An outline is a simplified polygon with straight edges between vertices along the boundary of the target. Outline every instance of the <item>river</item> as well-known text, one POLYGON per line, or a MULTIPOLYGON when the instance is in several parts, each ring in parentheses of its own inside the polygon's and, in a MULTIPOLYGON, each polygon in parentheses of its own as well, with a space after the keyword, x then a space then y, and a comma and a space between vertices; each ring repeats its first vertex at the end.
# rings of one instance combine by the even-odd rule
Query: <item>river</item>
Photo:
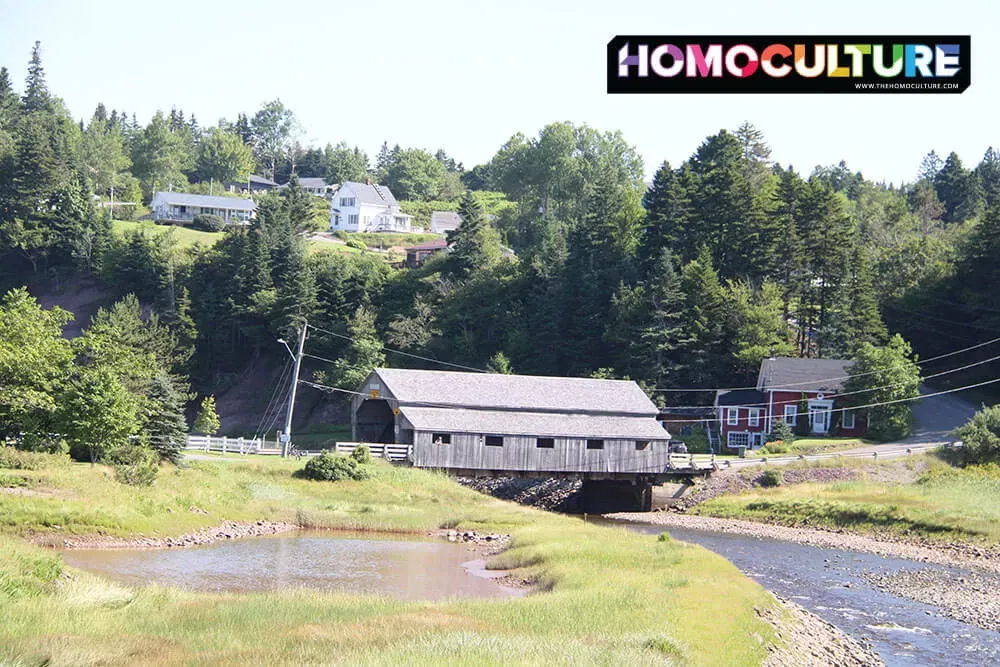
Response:
POLYGON ((863 576, 866 572, 882 573, 935 567, 962 577, 962 570, 844 550, 829 549, 770 539, 690 529, 670 529, 660 526, 602 519, 597 522, 649 534, 668 532, 676 539, 698 544, 726 558, 766 588, 799 604, 859 640, 871 643, 889 667, 941 666, 954 667, 1000 664, 1000 634, 946 618, 938 607, 908 600, 875 589, 863 576))
POLYGON ((140 550, 76 549, 61 552, 68 565, 129 585, 159 584, 203 591, 262 591, 304 588, 384 595, 411 600, 507 597, 523 593, 503 586, 496 580, 497 573, 483 571, 481 558, 466 546, 439 540, 430 541, 368 534, 321 533, 305 531, 266 537, 255 537, 189 548, 140 550))

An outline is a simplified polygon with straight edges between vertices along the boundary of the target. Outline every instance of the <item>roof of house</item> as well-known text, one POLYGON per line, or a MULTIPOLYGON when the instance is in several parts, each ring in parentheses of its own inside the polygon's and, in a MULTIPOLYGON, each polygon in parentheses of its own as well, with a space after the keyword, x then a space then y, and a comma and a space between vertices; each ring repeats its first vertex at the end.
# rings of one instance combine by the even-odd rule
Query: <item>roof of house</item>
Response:
POLYGON ((324 178, 318 177, 302 177, 298 179, 299 186, 303 188, 327 188, 328 186, 324 178))
POLYGON ((232 197, 214 196, 189 193, 173 192, 166 192, 162 191, 155 194, 154 199, 160 198, 168 204, 179 205, 229 209, 234 210, 252 211, 256 209, 256 204, 250 199, 232 197))
POLYGON ((755 390, 734 390, 730 391, 722 391, 718 392, 716 402, 720 406, 762 406, 767 404, 768 400, 768 394, 755 390))
POLYGON ((433 211, 430 220, 430 231, 434 233, 440 233, 446 231, 457 229, 461 223, 461 218, 457 212, 443 211, 433 211))
POLYGON ((252 183, 274 186, 276 187, 278 184, 274 181, 265 177, 257 175, 251 175, 248 180, 252 183))
POLYGON ((465 408, 541 412, 609 414, 656 417, 657 408, 634 381, 582 378, 515 375, 448 371, 382 368, 373 371, 400 405, 415 405, 427 407, 465 408))
POLYGON ((770 358, 762 361, 757 384, 759 390, 768 390, 787 389, 792 391, 835 392, 841 391, 850 367, 854 362, 852 360, 832 359, 770 358))
POLYGON ((659 409, 658 420, 668 420, 672 417, 714 417, 715 406, 694 406, 672 407, 667 406, 659 409))
POLYGON ((435 239, 433 240, 414 245, 406 248, 406 251, 413 251, 428 250, 443 249, 447 247, 448 243, 446 239, 435 239))
POLYGON ((365 183, 361 183, 345 181, 341 186, 341 189, 349 187, 357 196, 361 203, 378 205, 399 206, 397 201, 387 186, 365 183))

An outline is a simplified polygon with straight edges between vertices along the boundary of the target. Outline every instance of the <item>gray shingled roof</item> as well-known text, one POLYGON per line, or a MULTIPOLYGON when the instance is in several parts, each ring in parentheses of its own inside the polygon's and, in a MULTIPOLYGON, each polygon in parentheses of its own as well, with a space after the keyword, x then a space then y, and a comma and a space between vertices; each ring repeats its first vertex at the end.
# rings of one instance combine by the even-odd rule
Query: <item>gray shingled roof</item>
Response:
POLYGON ((430 231, 433 233, 440 233, 452 230, 457 229, 461 222, 461 218, 457 212, 432 211, 430 222, 430 231))
POLYGON ((634 381, 494 374, 410 369, 377 369, 373 372, 378 375, 386 388, 402 405, 431 404, 435 407, 447 406, 489 410, 516 410, 529 412, 584 413, 654 418, 658 410, 634 381))
POLYGON ((397 206, 399 204, 387 186, 353 182, 344 182, 340 188, 349 187, 356 193, 360 203, 380 205, 397 206))
POLYGON ((265 177, 257 175, 252 175, 248 178, 250 182, 255 183, 266 185, 277 186, 278 184, 274 181, 265 177))
POLYGON ((551 436, 564 437, 641 439, 646 440, 669 439, 669 433, 654 418, 646 417, 599 416, 581 414, 566 414, 470 409, 450 409, 404 406, 400 408, 402 414, 417 430, 509 435, 551 436))
POLYGON ((762 361, 758 379, 758 388, 762 390, 779 389, 788 389, 794 391, 813 391, 838 392, 843 389, 844 379, 854 362, 852 360, 828 359, 773 358, 762 361))
POLYGON ((154 198, 163 195, 166 202, 173 205, 179 205, 218 208, 224 208, 232 210, 239 210, 252 211, 256 209, 256 204, 250 199, 195 194, 175 192, 157 192, 154 198))
POLYGON ((305 178, 298 178, 299 186, 303 188, 324 188, 328 185, 324 178, 316 177, 303 177, 305 178))

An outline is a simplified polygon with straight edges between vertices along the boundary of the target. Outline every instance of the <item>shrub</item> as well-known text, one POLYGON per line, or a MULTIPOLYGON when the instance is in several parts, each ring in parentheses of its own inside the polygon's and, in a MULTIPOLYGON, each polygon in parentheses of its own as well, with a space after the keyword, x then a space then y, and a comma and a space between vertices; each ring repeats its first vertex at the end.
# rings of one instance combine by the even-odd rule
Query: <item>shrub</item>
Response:
POLYGON ((795 436, 790 426, 782 419, 781 420, 775 421, 771 432, 768 437, 768 447, 771 443, 779 441, 790 444, 794 442, 795 436))
POLYGON ((326 451, 308 461, 303 469, 299 472, 299 476, 309 479, 324 481, 363 480, 370 477, 369 472, 358 464, 354 458, 342 456, 326 451))
POLYGON ((370 449, 367 445, 357 445, 351 454, 351 458, 360 464, 370 464, 372 461, 372 457, 370 449))
POLYGON ((159 469, 159 458, 156 452, 145 446, 139 445, 127 445, 115 449, 107 456, 106 461, 112 465, 118 482, 132 486, 149 486, 154 483, 159 469))
POLYGON ((364 242, 359 239, 351 238, 346 241, 346 246, 360 250, 367 250, 368 246, 364 242))
POLYGON ((28 470, 38 470, 53 467, 65 467, 68 463, 68 459, 62 455, 20 450, 12 447, 0 447, 0 468, 28 470))
POLYGON ((792 446, 787 442, 778 440, 769 442, 764 447, 760 449, 760 453, 765 454, 782 454, 791 452, 792 446))
POLYGON ((993 463, 1000 463, 1000 405, 985 407, 974 415, 970 421, 954 431, 953 435, 963 442, 963 447, 954 451, 954 456, 962 465, 993 463))
POLYGON ((783 475, 780 470, 770 469, 764 472, 761 476, 759 482, 762 487, 771 488, 780 486, 783 482, 783 475))
POLYGON ((225 227, 225 221, 219 216, 212 214, 199 214, 194 217, 191 226, 192 228, 208 232, 221 232, 225 227))
POLYGON ((16 447, 23 450, 53 454, 66 454, 69 450, 69 446, 65 439, 59 436, 55 435, 36 433, 26 433, 16 447))

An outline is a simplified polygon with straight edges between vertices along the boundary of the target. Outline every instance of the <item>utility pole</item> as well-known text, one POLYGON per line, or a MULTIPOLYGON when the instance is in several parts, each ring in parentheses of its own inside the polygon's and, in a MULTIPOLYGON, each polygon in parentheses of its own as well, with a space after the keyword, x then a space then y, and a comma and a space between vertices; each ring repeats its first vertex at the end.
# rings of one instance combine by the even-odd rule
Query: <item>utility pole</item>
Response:
MULTIPOLYGON (((282 440, 282 457, 287 457, 290 445, 291 431, 293 412, 301 363, 303 355, 307 329, 307 322, 303 321, 299 337, 297 353, 293 356, 294 360, 294 369, 290 394, 288 403, 286 419, 282 440)), ((285 343, 282 339, 280 342, 285 343)))

